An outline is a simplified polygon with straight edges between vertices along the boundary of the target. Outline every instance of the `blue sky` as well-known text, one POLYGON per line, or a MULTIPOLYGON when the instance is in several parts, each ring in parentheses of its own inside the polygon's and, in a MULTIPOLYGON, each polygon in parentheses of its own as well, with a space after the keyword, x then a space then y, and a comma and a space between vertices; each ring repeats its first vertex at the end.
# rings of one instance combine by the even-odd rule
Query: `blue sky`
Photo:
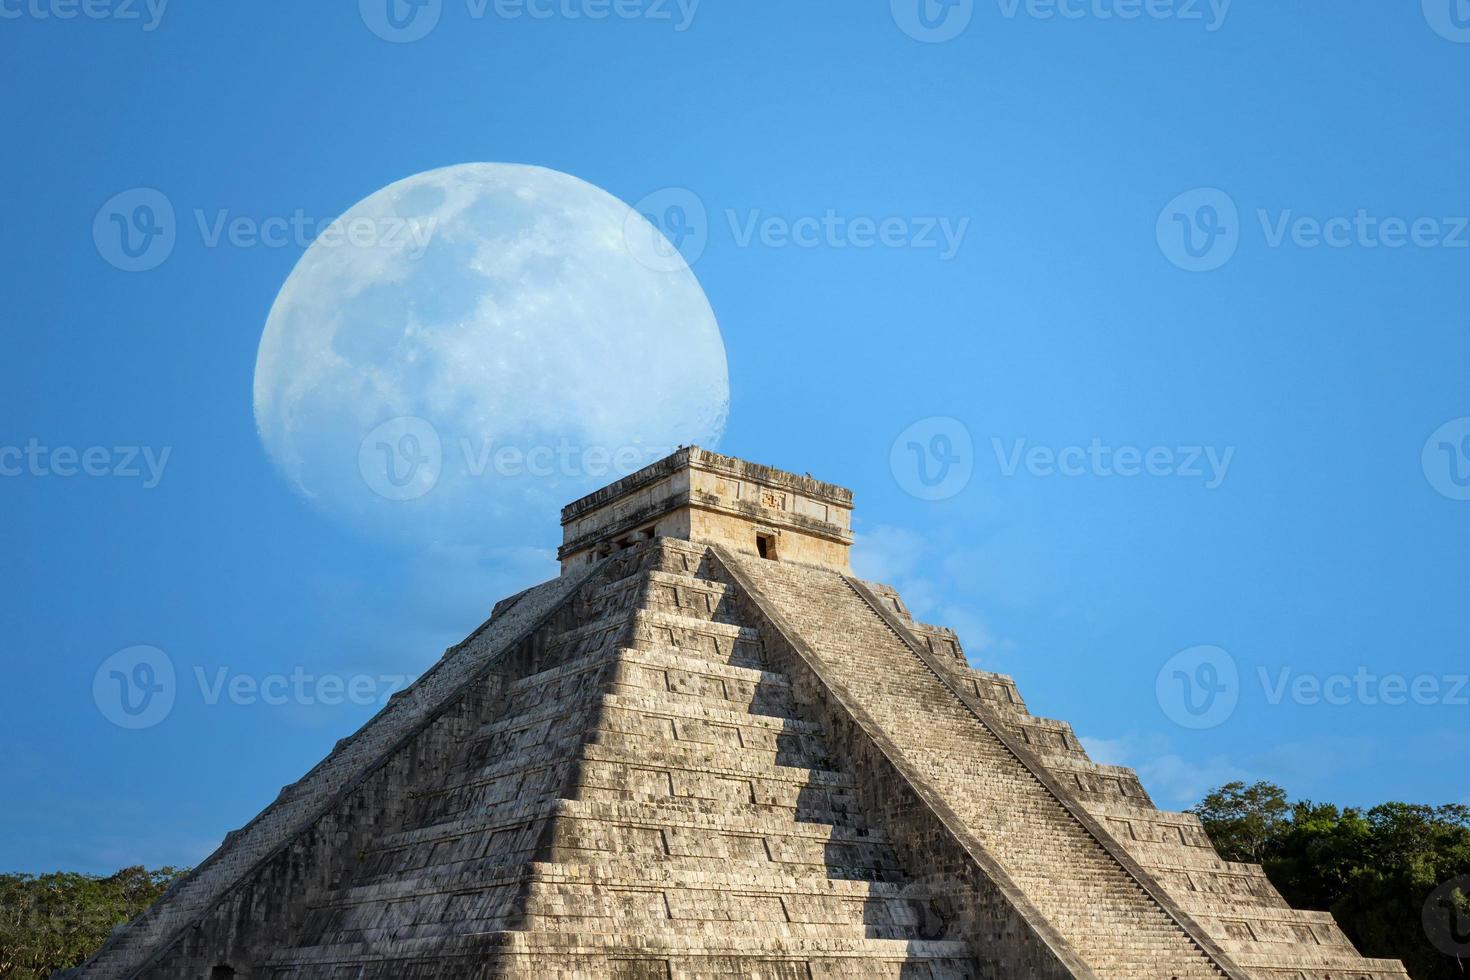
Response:
POLYGON ((433 168, 475 161, 527 162, 573 174, 629 202, 695 202, 694 266, 723 332, 732 394, 721 450, 854 487, 859 570, 899 586, 922 617, 958 628, 975 663, 1015 675, 1034 712, 1071 721, 1101 759, 1137 766, 1160 804, 1180 808, 1227 778, 1273 778, 1295 795, 1350 804, 1469 801, 1470 701, 1464 603, 1469 535, 1470 193, 1464 82, 1470 66, 1470 10, 1459 0, 1252 3, 1002 0, 854 4, 442 1, 432 31, 402 44, 376 4, 148 4, 95 0, 85 17, 64 0, 0 0, 4 192, 5 384, 0 389, 0 500, 8 527, 0 580, 3 661, 0 868, 93 870, 197 861, 375 711, 375 705, 217 695, 216 685, 304 674, 369 679, 373 697, 428 666, 507 593, 554 573, 557 513, 529 514, 514 538, 421 544, 361 534, 293 493, 265 455, 251 409, 255 355, 272 301, 309 241, 214 243, 197 219, 331 219, 387 183, 433 168), (158 723, 130 730, 109 720, 92 687, 108 658, 141 645, 163 651, 178 673, 176 703, 158 723), (177 213, 167 260, 142 272, 106 246, 107 201, 136 188, 157 189, 177 213))

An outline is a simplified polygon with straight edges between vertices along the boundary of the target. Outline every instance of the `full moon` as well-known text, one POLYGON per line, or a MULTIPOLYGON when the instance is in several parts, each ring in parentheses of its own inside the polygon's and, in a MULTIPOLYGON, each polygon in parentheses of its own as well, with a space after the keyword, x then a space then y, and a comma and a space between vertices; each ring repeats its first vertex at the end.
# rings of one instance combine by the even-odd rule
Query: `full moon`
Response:
POLYGON ((700 285, 682 257, 648 220, 615 197, 577 178, 553 170, 511 164, 468 164, 418 174, 378 190, 323 230, 303 255, 275 299, 260 343, 254 381, 254 412, 262 443, 286 481, 321 510, 361 529, 441 543, 515 546, 554 539, 558 507, 685 444, 714 445, 723 431, 729 400, 727 362, 718 324, 700 285))

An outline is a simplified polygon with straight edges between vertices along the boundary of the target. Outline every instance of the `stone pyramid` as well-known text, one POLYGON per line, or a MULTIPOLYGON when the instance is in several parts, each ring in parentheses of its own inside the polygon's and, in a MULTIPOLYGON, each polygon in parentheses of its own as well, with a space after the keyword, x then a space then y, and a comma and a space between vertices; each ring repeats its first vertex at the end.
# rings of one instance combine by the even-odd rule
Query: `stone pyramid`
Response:
POLYGON ((1350 980, 1407 977, 1398 962, 1360 958, 1328 914, 1290 909, 1258 867, 1222 861, 1193 816, 1157 810, 1131 770, 1091 763, 1068 724, 1030 715, 1011 678, 970 668, 952 631, 914 621, 894 590, 850 576, 851 493, 838 487, 690 447, 565 508, 561 577, 498 603, 492 618, 276 800, 73 974, 77 976, 358 980, 465 978, 769 978, 1232 978, 1350 980))

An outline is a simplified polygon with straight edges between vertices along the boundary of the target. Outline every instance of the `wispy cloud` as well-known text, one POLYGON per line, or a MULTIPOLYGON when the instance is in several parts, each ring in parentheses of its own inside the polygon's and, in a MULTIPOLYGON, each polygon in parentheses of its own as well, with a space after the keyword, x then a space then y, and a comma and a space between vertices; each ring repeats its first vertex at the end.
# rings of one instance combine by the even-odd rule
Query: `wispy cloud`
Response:
POLYGON ((946 573, 954 567, 954 554, 912 530, 886 525, 879 525, 854 536, 853 564, 857 577, 890 585, 897 589, 915 617, 919 620, 954 629, 972 663, 982 657, 992 662, 1013 651, 1014 643, 995 634, 982 610, 986 600, 984 595, 967 587, 966 581, 946 573))
POLYGON ((1193 805, 1212 789, 1234 780, 1252 781, 1260 777, 1252 766, 1219 754, 1200 759, 1187 759, 1176 751, 1167 737, 1155 734, 1146 735, 1131 734, 1112 739, 1083 736, 1079 739, 1093 761, 1106 765, 1126 766, 1135 770, 1145 788, 1159 805, 1174 809, 1183 809, 1193 805))

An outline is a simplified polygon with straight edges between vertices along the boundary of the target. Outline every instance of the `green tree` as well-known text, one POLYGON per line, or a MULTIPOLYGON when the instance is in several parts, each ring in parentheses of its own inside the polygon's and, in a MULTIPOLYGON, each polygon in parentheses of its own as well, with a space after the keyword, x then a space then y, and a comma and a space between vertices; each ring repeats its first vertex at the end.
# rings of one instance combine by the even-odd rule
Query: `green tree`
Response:
POLYGON ((1233 861, 1261 863, 1283 827, 1290 819, 1291 807, 1281 787, 1260 781, 1250 786, 1236 780, 1212 792, 1190 811, 1200 818, 1221 856, 1233 861))
POLYGON ((20 874, 0 874, 0 978, 7 980, 41 980, 54 971, 78 965, 101 946, 112 929, 146 909, 183 870, 171 868, 150 871, 132 866, 107 877, 61 872, 37 876, 20 874))
MULTIPOLYGON (((1289 803, 1283 789, 1264 782, 1248 787, 1237 781, 1213 791, 1194 810, 1224 858, 1261 863, 1274 886, 1296 907, 1331 911, 1340 926, 1365 956, 1402 959, 1415 980, 1464 980, 1467 971, 1457 958, 1434 946, 1424 930, 1425 903, 1440 885, 1470 873, 1470 808, 1461 805, 1431 806, 1389 802, 1365 811, 1306 801, 1289 803)), ((1470 902, 1459 896, 1465 907, 1470 919, 1470 902)))

